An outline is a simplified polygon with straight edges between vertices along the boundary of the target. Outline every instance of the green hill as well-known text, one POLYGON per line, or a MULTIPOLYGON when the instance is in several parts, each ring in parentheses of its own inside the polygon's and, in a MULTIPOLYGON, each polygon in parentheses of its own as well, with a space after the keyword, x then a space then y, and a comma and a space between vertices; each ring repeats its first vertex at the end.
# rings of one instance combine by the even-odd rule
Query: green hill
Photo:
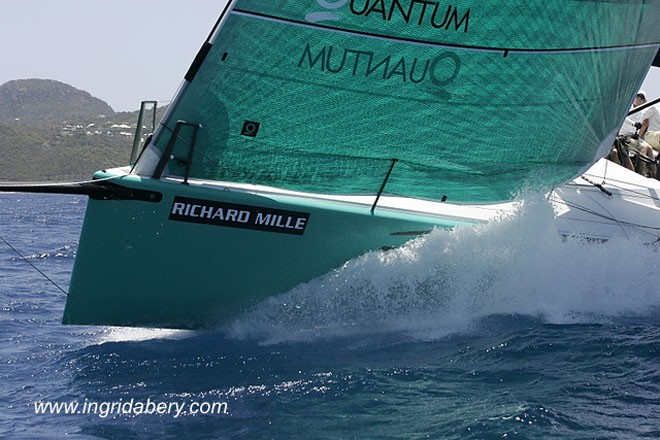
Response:
MULTIPOLYGON (((56 181, 89 179, 96 170, 124 165, 128 163, 137 121, 138 112, 115 112, 108 104, 86 92, 57 81, 36 79, 10 81, 0 86, 0 150, 3 158, 0 162, 0 181, 56 181)), ((159 116, 165 111, 159 108, 159 116)))
POLYGON ((110 105, 86 92, 61 82, 51 80, 35 79, 10 81, 0 86, 0 120, 12 120, 27 125, 40 125, 50 123, 58 124, 67 121, 82 121, 102 115, 111 116, 115 113, 110 105))

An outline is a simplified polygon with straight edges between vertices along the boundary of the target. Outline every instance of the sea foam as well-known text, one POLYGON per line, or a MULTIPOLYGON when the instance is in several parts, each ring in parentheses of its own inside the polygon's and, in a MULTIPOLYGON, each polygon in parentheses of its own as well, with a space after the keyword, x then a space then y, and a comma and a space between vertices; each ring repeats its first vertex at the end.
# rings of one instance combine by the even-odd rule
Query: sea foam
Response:
POLYGON ((643 316, 660 307, 660 292, 656 286, 659 270, 657 247, 622 238, 615 238, 603 243, 561 237, 557 232, 552 208, 543 196, 528 197, 517 214, 480 227, 465 227, 449 231, 437 230, 425 237, 416 239, 395 250, 371 252, 348 262, 330 273, 262 303, 228 327, 229 335, 239 339, 257 339, 267 343, 303 341, 368 333, 401 332, 416 338, 433 339, 471 330, 480 320, 493 315, 523 315, 554 324, 603 323, 625 316, 643 316))

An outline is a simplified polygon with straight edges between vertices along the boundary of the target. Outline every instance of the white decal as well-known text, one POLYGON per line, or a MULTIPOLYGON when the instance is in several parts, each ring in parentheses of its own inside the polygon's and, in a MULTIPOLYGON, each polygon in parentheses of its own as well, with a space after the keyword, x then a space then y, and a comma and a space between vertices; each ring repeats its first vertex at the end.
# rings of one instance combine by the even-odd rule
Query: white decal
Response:
POLYGON ((321 7, 325 9, 325 11, 319 11, 313 12, 306 14, 305 19, 307 21, 313 23, 324 21, 337 21, 341 20, 342 16, 339 12, 335 11, 347 4, 348 0, 338 0, 334 1, 322 0, 316 0, 317 4, 321 7))
POLYGON ((170 211, 169 219, 176 221, 205 224, 228 227, 298 235, 304 235, 310 213, 246 205, 180 197, 176 197, 170 211))

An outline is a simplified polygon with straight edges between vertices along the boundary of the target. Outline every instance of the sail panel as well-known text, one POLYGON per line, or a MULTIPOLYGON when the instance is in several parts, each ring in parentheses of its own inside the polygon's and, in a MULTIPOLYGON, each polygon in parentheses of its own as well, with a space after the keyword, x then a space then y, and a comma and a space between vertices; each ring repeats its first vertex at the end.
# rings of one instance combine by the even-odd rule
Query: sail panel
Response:
POLYGON ((275 19, 364 34, 377 35, 410 41, 467 47, 520 50, 556 50, 634 45, 643 42, 658 42, 652 27, 654 7, 648 6, 653 0, 473 0, 469 1, 411 0, 297 0, 279 1, 247 0, 238 2, 235 11, 242 11, 275 19), (629 32, 628 23, 638 25, 641 34, 629 32))
MULTIPOLYGON (((463 1, 453 6, 445 2, 366 0, 270 1, 242 0, 235 5, 195 77, 177 99, 154 145, 163 152, 177 120, 201 124, 194 147, 191 177, 262 184, 312 192, 350 194, 376 194, 394 164, 385 192, 405 196, 468 202, 486 202, 507 200, 523 187, 539 182, 549 186, 572 178, 580 168, 594 159, 597 148, 610 143, 658 49, 659 26, 647 17, 660 17, 659 2, 630 1, 463 1), (440 27, 442 11, 457 25, 440 27)), ((184 131, 180 135, 167 171, 170 175, 184 175, 191 134, 184 131)))

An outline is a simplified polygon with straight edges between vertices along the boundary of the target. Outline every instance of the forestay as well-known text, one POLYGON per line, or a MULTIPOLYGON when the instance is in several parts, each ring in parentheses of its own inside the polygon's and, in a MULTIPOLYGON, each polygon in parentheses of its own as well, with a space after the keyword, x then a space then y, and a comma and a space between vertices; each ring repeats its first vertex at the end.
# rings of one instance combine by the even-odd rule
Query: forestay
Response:
MULTIPOLYGON (((161 126, 151 150, 159 154, 166 149, 177 120, 199 125, 191 157, 190 177, 260 184, 326 194, 375 194, 392 171, 384 192, 404 196, 465 202, 489 202, 509 199, 527 185, 553 185, 568 180, 609 146, 658 49, 660 30, 660 2, 653 0, 449 0, 239 0, 228 9, 219 29, 213 34, 161 126)), ((181 130, 164 173, 184 176, 194 130, 185 125, 181 130)))

